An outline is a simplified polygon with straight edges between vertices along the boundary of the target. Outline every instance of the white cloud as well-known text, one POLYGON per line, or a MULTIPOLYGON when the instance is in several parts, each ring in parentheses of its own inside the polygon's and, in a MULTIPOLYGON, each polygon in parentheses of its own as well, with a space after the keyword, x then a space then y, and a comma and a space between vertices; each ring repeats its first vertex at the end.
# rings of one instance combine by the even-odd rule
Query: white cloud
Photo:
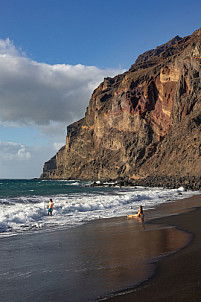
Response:
POLYGON ((56 142, 52 144, 54 145, 53 146, 56 151, 60 150, 60 148, 64 146, 64 143, 60 142, 56 142))
POLYGON ((4 142, 0 141, 0 159, 3 160, 7 161, 8 160, 29 160, 31 157, 31 155, 29 151, 27 151, 25 146, 21 144, 10 142, 4 142))
MULTIPOLYGON (((27 57, 21 50, 16 48, 13 42, 9 38, 5 40, 0 40, 0 127, 6 128, 9 131, 15 131, 13 127, 18 127, 18 132, 28 127, 39 130, 39 134, 36 138, 33 130, 33 141, 39 142, 42 137, 43 146, 27 146, 27 144, 0 141, 0 178, 22 178, 39 177, 42 172, 43 163, 48 160, 65 144, 66 128, 69 124, 83 117, 93 91, 105 77, 113 76, 124 71, 120 69, 100 69, 94 66, 86 66, 79 64, 74 66, 62 64, 50 65, 34 61, 27 57), (49 141, 49 146, 46 142, 49 141)), ((31 136, 26 140, 30 142, 31 136)))
POLYGON ((123 70, 118 70, 108 69, 102 70, 94 66, 86 66, 79 64, 74 66, 61 64, 51 65, 34 61, 22 55, 10 40, 0 40, 0 105, 1 109, 0 114, 0 120, 3 122, 14 122, 26 124, 33 123, 37 125, 47 125, 50 121, 57 122, 65 122, 67 125, 83 117, 92 92, 103 79, 105 76, 114 76, 123 70))
MULTIPOLYGON (((20 55, 20 51, 16 49, 16 48, 12 41, 8 38, 5 40, 0 39, 0 54, 4 56, 9 55, 14 56, 18 56, 20 55)), ((23 53, 22 54, 23 56, 23 53)))
POLYGON ((22 144, 18 143, 10 142, 4 142, 0 141, 0 178, 30 178, 39 177, 42 172, 44 162, 51 158, 55 153, 54 146, 26 146, 22 144))

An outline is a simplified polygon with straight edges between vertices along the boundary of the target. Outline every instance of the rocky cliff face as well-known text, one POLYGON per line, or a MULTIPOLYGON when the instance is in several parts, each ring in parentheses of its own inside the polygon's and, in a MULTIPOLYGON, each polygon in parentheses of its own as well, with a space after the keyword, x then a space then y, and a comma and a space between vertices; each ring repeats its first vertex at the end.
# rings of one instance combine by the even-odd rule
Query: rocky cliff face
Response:
POLYGON ((67 127, 66 145, 51 159, 45 163, 41 177, 48 179, 116 179, 121 178, 142 179, 151 175, 177 177, 193 176, 201 177, 201 28, 190 36, 183 38, 177 36, 167 43, 153 50, 148 51, 138 57, 134 65, 126 72, 113 78, 106 78, 93 93, 84 118, 67 127))

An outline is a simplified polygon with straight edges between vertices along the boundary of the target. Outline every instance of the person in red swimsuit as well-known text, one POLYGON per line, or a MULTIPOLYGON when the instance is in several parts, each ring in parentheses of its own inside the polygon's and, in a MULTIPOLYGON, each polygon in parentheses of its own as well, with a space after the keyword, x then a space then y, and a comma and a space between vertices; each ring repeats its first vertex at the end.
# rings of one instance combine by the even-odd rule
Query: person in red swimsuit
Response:
POLYGON ((52 199, 51 200, 50 198, 49 203, 47 207, 48 211, 48 216, 50 214, 52 217, 53 208, 53 204, 54 206, 52 199))

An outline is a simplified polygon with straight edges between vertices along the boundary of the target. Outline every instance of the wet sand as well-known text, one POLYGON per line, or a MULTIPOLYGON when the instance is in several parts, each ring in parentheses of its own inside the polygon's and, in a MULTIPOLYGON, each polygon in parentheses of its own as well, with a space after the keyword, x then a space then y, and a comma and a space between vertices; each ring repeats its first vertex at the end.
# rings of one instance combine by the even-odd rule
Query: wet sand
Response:
POLYGON ((105 297, 118 292, 125 293, 126 288, 130 290, 142 283, 140 287, 128 294, 111 298, 107 301, 201 301, 192 299, 192 295, 198 297, 198 290, 200 286, 200 254, 201 250, 200 239, 200 221, 201 209, 189 212, 191 207, 197 207, 201 204, 199 195, 190 199, 160 206, 153 210, 145 211, 146 223, 142 224, 138 219, 128 219, 124 217, 98 220, 79 227, 64 230, 21 235, 0 239, 0 302, 11 301, 18 302, 27 301, 67 301, 72 302, 83 301, 93 301, 99 297, 105 297), (192 238, 191 234, 195 234, 191 244, 177 253, 162 259, 157 266, 157 272, 153 278, 157 261, 163 256, 171 254, 187 245, 192 238), (151 219, 169 215, 173 216, 150 222, 151 219), (176 294, 180 294, 180 300, 173 300, 176 294), (185 300, 184 292, 188 293, 188 299, 185 300), (176 216, 179 212, 184 214, 176 216), (181 229, 187 230, 184 233, 181 229), (175 229, 175 224, 179 229, 175 229))
POLYGON ((174 225, 178 228, 184 230, 189 233, 192 237, 190 244, 173 255, 163 258, 156 265, 155 275, 149 280, 143 283, 132 291, 107 299, 107 302, 125 302, 129 301, 152 302, 161 302, 159 301, 168 302, 197 302, 201 301, 201 206, 201 196, 199 195, 183 201, 179 201, 173 204, 161 205, 160 208, 165 211, 171 206, 178 208, 181 206, 183 214, 166 217, 152 221, 152 223, 174 225), (185 212, 187 208, 189 212, 185 212))

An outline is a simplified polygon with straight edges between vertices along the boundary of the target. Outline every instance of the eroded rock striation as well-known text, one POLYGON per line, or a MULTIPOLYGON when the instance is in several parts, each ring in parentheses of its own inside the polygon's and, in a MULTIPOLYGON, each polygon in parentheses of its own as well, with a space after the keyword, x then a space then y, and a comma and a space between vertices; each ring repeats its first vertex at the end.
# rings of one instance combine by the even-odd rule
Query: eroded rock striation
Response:
POLYGON ((160 180, 166 177, 183 179, 187 178, 201 179, 201 28, 183 39, 177 36, 167 43, 141 55, 138 58, 128 71, 113 78, 106 78, 93 93, 84 118, 67 127, 66 145, 51 159, 45 163, 41 178, 48 179, 94 179, 98 180, 111 179, 128 179, 139 180, 148 179, 153 176, 160 180))

